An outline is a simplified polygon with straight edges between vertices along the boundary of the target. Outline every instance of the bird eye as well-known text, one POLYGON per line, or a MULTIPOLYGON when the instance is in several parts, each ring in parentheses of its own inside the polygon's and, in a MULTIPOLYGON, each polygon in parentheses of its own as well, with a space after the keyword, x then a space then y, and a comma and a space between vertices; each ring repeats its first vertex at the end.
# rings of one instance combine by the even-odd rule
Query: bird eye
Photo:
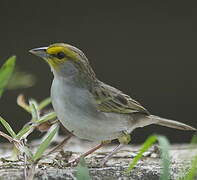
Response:
POLYGON ((63 52, 58 52, 56 56, 58 59, 61 59, 65 57, 65 53, 63 52))

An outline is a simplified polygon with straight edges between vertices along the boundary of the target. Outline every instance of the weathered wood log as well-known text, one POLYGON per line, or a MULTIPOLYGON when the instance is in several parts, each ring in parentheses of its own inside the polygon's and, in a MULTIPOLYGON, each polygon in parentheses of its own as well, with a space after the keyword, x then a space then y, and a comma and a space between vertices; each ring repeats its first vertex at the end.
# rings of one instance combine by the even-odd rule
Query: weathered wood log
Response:
MULTIPOLYGON (((86 160, 89 168, 90 174, 93 180, 103 180, 116 179, 125 180, 129 179, 142 180, 159 180, 161 169, 161 160, 159 156, 159 153, 151 150, 145 153, 143 157, 132 172, 128 174, 125 174, 125 170, 127 169, 129 162, 131 162, 133 156, 135 156, 140 146, 129 145, 124 148, 118 153, 114 155, 112 159, 108 161, 105 167, 100 167, 99 162, 103 157, 115 147, 114 145, 104 147, 104 148, 99 151, 87 157, 86 160)), ((34 179, 38 180, 51 179, 51 180, 56 179, 60 180, 67 179, 75 179, 75 175, 76 171, 75 168, 69 167, 66 166, 66 162, 70 157, 71 153, 68 152, 73 150, 72 156, 75 157, 79 155, 82 152, 86 151, 92 144, 88 142, 80 141, 74 139, 74 142, 72 141, 66 145, 64 149, 64 153, 55 153, 39 161, 38 165, 36 167, 34 179)), ((170 155, 172 164, 171 169, 171 179, 174 180, 180 177, 185 175, 191 164, 192 159, 197 155, 197 147, 192 147, 189 145, 171 145, 170 155)), ((1 145, 0 152, 0 156, 6 157, 0 160, 0 180, 13 180, 24 179, 24 167, 22 161, 16 161, 14 162, 5 160, 7 156, 11 153, 11 146, 7 146, 5 149, 5 145, 1 145)))

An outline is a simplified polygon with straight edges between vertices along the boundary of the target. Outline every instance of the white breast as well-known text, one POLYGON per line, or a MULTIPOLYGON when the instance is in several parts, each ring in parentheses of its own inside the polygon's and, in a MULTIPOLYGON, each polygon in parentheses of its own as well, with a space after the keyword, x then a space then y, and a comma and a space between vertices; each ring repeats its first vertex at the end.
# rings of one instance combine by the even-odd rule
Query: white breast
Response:
POLYGON ((79 88, 72 85, 66 83, 62 80, 58 79, 54 79, 51 90, 52 103, 54 108, 61 123, 71 132, 77 136, 81 138, 96 141, 116 139, 122 130, 127 130, 130 116, 123 115, 119 114, 99 112, 96 108, 95 102, 93 98, 87 89, 79 88))

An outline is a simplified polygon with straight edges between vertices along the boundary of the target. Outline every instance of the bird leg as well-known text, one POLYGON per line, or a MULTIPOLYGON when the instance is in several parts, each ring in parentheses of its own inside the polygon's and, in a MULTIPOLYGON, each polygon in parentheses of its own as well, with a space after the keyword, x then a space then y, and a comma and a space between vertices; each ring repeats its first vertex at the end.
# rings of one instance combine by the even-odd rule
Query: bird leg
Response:
POLYGON ((79 162, 80 158, 85 157, 91 154, 105 145, 111 142, 112 141, 102 141, 102 142, 94 147, 88 151, 84 153, 78 157, 69 162, 69 165, 71 165, 75 164, 79 162))
POLYGON ((119 151, 124 145, 129 143, 131 140, 130 134, 126 133, 127 132, 122 132, 122 133, 118 138, 118 139, 120 143, 114 150, 110 153, 102 160, 101 165, 104 166, 107 161, 116 153, 118 152, 116 151, 119 151))
POLYGON ((109 159, 116 153, 124 146, 124 144, 120 144, 114 148, 112 152, 111 152, 106 156, 104 158, 101 162, 100 165, 103 166, 104 166, 109 159))
POLYGON ((64 147, 64 146, 73 135, 71 134, 70 134, 64 139, 62 140, 64 141, 62 141, 48 152, 46 155, 49 155, 58 151, 64 147))

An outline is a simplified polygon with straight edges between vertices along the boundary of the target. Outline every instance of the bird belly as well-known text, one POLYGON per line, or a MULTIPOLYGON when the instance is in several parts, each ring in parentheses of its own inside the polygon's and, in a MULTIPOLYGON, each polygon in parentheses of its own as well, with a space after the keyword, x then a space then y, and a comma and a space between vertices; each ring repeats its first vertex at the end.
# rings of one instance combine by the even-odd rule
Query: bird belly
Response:
POLYGON ((129 117, 113 113, 107 113, 99 112, 93 102, 90 96, 88 91, 83 89, 78 89, 71 87, 67 86, 63 88, 57 88, 58 86, 54 86, 54 81, 53 83, 51 91, 52 103, 55 110, 57 114, 58 118, 65 128, 80 138, 95 141, 99 141, 116 139, 121 133, 123 131, 127 130, 128 125, 129 117))

